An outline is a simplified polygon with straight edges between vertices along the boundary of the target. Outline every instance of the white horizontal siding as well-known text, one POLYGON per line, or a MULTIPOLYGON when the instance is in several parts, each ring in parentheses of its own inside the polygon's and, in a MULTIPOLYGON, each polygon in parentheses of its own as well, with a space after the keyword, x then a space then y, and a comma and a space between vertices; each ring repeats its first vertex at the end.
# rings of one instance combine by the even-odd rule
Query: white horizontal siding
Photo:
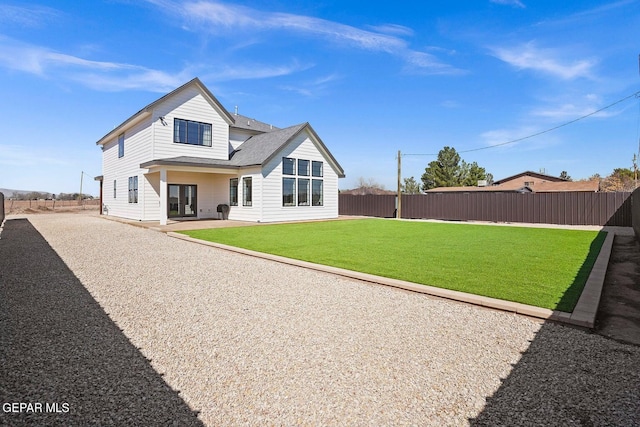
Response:
POLYGON ((261 206, 263 202, 262 193, 262 182, 263 180, 260 168, 254 168, 247 168, 243 170, 237 175, 238 181, 238 206, 231 206, 230 208, 229 219, 235 220, 250 221, 258 222, 262 220, 262 208, 261 206), (252 206, 243 206, 243 177, 252 177, 252 206))
POLYGON ((185 90, 168 99, 155 108, 152 118, 152 123, 154 136, 153 159, 171 158, 181 156, 187 156, 214 159, 228 159, 229 147, 229 127, 227 123, 222 117, 202 95, 195 87, 185 90), (175 118, 195 121, 212 124, 212 146, 208 147, 177 143, 173 142, 175 118), (158 118, 163 117, 166 125, 158 118))
POLYGON ((150 158, 151 146, 151 134, 149 124, 150 118, 139 123, 130 129, 124 132, 124 157, 118 158, 118 136, 104 145, 103 156, 103 202, 106 208, 105 214, 137 220, 143 220, 144 188, 144 180, 139 165, 150 158), (138 203, 128 203, 128 179, 133 176, 138 176, 138 203), (115 179, 117 186, 115 199, 113 192, 113 183, 115 179))
POLYGON ((229 131, 229 138, 230 152, 236 149, 243 143, 252 136, 252 134, 235 129, 229 131))
MULTIPOLYGON (((284 147, 263 169, 263 190, 262 222, 298 220, 325 219, 338 217, 338 175, 327 160, 319 150, 306 132, 302 132, 299 136, 284 147), (283 157, 323 162, 323 178, 317 178, 310 176, 300 177, 311 179, 323 179, 323 206, 282 206, 282 161, 283 157)), ((296 192, 298 175, 286 177, 296 177, 296 192)))

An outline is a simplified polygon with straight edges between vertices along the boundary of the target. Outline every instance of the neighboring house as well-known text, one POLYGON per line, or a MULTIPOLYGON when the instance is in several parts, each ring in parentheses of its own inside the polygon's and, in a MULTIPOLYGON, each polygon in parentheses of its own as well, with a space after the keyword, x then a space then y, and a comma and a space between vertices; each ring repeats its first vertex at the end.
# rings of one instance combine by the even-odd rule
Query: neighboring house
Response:
POLYGON ((507 192, 530 193, 535 192, 539 193, 558 192, 595 192, 599 191, 599 180, 581 181, 568 181, 562 178, 552 176, 540 173, 527 171, 496 181, 491 185, 487 186, 447 187, 440 187, 427 190, 427 192, 433 193, 456 192, 507 192))
POLYGON ((228 219, 264 222, 334 218, 338 217, 338 179, 345 176, 342 168, 310 125, 305 123, 281 129, 226 110, 199 79, 196 78, 143 108, 96 142, 102 149, 103 175, 95 179, 100 180, 102 212, 107 215, 143 221, 158 221, 165 225, 170 218, 219 218, 218 205, 229 205, 228 219))

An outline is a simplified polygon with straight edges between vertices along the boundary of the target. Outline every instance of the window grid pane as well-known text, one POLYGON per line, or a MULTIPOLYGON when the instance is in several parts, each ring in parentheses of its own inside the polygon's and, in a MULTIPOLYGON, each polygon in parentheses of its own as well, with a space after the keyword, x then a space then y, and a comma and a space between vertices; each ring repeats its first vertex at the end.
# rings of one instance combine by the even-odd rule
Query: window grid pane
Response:
POLYGON ((314 180, 316 179, 312 180, 312 205, 315 206, 323 206, 323 181, 321 180, 314 180))
POLYGON ((283 206, 295 206, 295 178, 283 178, 283 206))
POLYGON ((298 160, 298 175, 303 176, 309 176, 309 160, 299 159, 298 160))
POLYGON ((238 204, 238 178, 234 178, 230 180, 230 206, 237 206, 238 204))
POLYGON ((283 162, 282 160, 283 166, 283 175, 295 175, 295 159, 291 158, 283 157, 283 162))
POLYGON ((317 177, 323 177, 323 162, 319 161, 312 161, 312 176, 317 177))
POLYGON ((243 179, 243 205, 246 206, 252 206, 252 178, 250 177, 246 177, 244 178, 243 179))
POLYGON ((304 179, 300 178, 298 181, 298 206, 309 206, 309 191, 310 179, 304 179))

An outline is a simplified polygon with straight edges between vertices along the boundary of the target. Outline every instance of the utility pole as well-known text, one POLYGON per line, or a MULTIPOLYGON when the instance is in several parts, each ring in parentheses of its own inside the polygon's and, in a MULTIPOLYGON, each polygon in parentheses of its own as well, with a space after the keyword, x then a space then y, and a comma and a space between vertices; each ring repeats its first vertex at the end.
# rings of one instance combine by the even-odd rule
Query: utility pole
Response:
POLYGON ((396 216, 397 220, 402 218, 401 213, 401 198, 402 194, 401 187, 401 152, 402 151, 398 150, 398 158, 397 156, 398 161, 397 184, 397 207, 396 216))
POLYGON ((83 206, 84 209, 84 206, 82 200, 83 181, 83 177, 84 173, 85 172, 81 171, 81 176, 80 189, 79 200, 79 204, 83 206))

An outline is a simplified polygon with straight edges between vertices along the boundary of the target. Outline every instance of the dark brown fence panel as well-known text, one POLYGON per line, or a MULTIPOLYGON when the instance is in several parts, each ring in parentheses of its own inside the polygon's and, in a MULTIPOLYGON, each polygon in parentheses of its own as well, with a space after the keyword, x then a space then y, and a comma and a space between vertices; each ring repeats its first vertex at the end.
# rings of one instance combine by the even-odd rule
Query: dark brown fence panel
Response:
POLYGON ((396 207, 395 202, 396 196, 392 195, 359 195, 339 194, 339 215, 346 215, 384 217, 390 218, 395 216, 395 211, 396 207))
MULTIPOLYGON (((536 223, 568 225, 593 225, 632 226, 632 205, 631 192, 608 193, 569 192, 547 193, 530 193, 471 192, 467 193, 436 193, 402 196, 402 218, 441 219, 445 220, 536 223)), ((340 195, 339 208, 340 215, 355 215, 385 217, 394 217, 395 205, 395 195, 368 195, 364 196, 340 195)), ((638 229, 640 233, 640 211, 638 215, 638 229)), ((640 205, 640 193, 637 194, 639 202, 635 205, 640 205)))
POLYGON ((1 225, 5 218, 4 201, 4 194, 0 192, 0 225, 1 225))

